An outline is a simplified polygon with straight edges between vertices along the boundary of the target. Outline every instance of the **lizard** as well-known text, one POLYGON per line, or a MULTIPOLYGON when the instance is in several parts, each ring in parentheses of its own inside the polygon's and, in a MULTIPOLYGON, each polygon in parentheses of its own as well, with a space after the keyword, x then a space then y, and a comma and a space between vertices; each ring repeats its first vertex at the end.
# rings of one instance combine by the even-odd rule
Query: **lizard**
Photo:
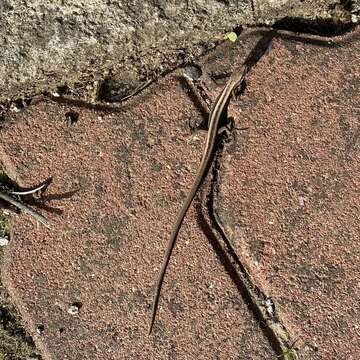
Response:
POLYGON ((156 315, 161 289, 166 270, 173 250, 176 242, 177 236, 185 216, 190 205, 205 175, 213 150, 219 126, 220 120, 224 111, 226 110, 232 94, 243 82, 248 69, 248 66, 244 64, 239 71, 233 73, 224 87, 216 99, 210 112, 208 130, 206 141, 204 146, 202 158, 195 178, 186 198, 177 216, 175 224, 174 224, 158 277, 154 294, 149 332, 149 336, 152 330, 156 315))

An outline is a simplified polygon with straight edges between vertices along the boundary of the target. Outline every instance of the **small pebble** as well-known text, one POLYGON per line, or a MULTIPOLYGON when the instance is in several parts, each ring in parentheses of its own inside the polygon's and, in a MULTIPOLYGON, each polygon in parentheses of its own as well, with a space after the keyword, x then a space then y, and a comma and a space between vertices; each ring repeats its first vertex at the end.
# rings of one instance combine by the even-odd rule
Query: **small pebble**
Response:
POLYGON ((10 105, 10 111, 13 112, 20 112, 21 110, 21 109, 17 104, 13 103, 10 105))
POLYGON ((265 306, 267 311, 270 316, 274 316, 275 310, 275 306, 271 298, 267 298, 265 302, 265 306))
POLYGON ((68 311, 68 312, 70 315, 74 315, 78 314, 80 309, 82 305, 81 303, 76 302, 74 303, 73 303, 69 306, 68 311))
POLYGON ((44 331, 45 328, 44 325, 40 324, 39 326, 38 324, 36 331, 37 329, 37 333, 41 335, 44 331))
POLYGON ((9 239, 5 237, 0 237, 0 246, 5 246, 9 244, 9 239))
POLYGON ((155 144, 155 139, 153 138, 149 138, 148 141, 148 145, 150 146, 154 146, 155 144))
POLYGON ((302 208, 305 204, 305 198, 301 196, 299 196, 299 204, 302 208))
POLYGON ((79 310, 79 308, 75 305, 71 305, 68 309, 68 313, 72 315, 74 315, 78 314, 79 310))
POLYGON ((198 80, 201 76, 202 74, 202 70, 198 66, 190 65, 191 66, 187 66, 184 70, 184 76, 186 76, 189 80, 194 81, 198 80))

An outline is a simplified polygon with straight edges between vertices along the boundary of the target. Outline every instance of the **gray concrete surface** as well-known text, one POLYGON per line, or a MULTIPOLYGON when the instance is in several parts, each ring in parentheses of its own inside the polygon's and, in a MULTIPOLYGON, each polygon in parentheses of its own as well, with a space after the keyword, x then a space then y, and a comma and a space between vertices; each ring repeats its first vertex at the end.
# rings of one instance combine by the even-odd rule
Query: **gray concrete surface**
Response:
POLYGON ((57 87, 67 85, 81 90, 90 101, 99 97, 99 91, 106 91, 110 89, 115 93, 126 94, 139 85, 142 81, 187 62, 205 52, 215 44, 227 32, 240 25, 271 24, 283 18, 322 19, 336 19, 340 21, 351 21, 351 13, 341 0, 304 1, 287 0, 277 1, 270 0, 204 1, 157 1, 153 0, 113 1, 89 0, 85 2, 75 1, 1 0, 0 5, 0 101, 16 99, 50 90, 55 92, 57 87))

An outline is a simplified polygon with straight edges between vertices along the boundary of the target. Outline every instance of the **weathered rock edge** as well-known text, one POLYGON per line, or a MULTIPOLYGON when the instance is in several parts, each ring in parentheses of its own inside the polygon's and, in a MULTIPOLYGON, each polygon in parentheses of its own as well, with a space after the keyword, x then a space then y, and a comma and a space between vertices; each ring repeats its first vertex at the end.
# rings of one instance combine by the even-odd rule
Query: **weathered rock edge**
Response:
POLYGON ((224 33, 242 25, 272 24, 283 17, 310 19, 321 19, 336 18, 342 21, 350 15, 338 1, 331 0, 300 2, 289 0, 278 2, 267 0, 237 0, 226 2, 220 2, 215 0, 203 1, 173 1, 137 0, 129 2, 90 0, 85 2, 75 1, 70 2, 29 0, 25 3, 20 0, 2 0, 0 6, 0 102, 22 98, 46 91, 54 91, 60 86, 83 88, 90 100, 97 99, 101 91, 111 89, 114 93, 126 94, 147 78, 155 76, 191 60, 204 53, 223 37, 224 33))

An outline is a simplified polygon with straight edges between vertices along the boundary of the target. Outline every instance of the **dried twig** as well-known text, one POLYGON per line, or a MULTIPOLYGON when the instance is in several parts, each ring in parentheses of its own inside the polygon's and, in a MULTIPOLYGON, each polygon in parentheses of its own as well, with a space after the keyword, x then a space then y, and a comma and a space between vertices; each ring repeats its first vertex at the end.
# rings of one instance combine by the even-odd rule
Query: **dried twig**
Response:
POLYGON ((31 208, 25 205, 14 199, 10 196, 4 193, 0 192, 0 198, 6 201, 32 216, 34 218, 39 222, 45 226, 49 228, 50 226, 47 219, 31 208))

